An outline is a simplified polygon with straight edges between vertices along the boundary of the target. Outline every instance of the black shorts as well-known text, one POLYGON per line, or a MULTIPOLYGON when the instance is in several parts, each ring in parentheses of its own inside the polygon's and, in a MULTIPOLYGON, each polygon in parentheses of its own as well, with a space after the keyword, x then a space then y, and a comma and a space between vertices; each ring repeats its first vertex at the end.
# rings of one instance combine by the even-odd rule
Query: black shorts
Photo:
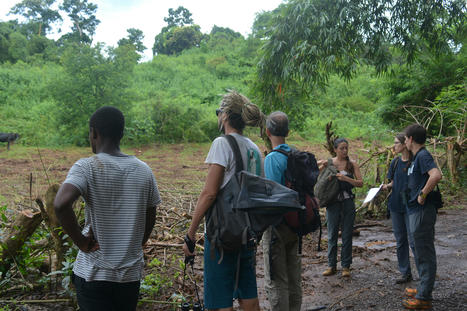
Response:
POLYGON ((80 311, 127 311, 136 310, 139 293, 140 281, 123 283, 104 281, 92 281, 88 282, 84 279, 74 274, 72 276, 72 281, 76 289, 78 304, 80 308, 80 311))

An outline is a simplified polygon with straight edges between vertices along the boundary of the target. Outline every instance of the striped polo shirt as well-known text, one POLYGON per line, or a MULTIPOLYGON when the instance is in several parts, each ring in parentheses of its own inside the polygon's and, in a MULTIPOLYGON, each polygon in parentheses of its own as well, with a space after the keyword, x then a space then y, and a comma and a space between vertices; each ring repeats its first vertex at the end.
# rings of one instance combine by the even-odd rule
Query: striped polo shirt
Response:
POLYGON ((91 157, 78 160, 70 170, 64 183, 68 183, 78 188, 85 202, 85 225, 82 232, 85 236, 92 229, 94 235, 100 246, 99 250, 89 253, 79 251, 73 270, 76 275, 89 281, 131 282, 141 280, 144 266, 142 244, 145 229, 146 215, 147 208, 155 208, 161 201, 155 178, 148 165, 133 156, 114 156, 104 153, 100 153, 91 157))

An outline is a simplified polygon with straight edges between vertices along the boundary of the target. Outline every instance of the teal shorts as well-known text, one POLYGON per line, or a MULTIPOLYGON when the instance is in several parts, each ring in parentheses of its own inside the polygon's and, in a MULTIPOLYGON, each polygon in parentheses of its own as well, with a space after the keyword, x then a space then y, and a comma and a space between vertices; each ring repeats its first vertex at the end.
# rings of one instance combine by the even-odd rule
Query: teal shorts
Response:
POLYGON ((224 253, 223 259, 219 265, 220 254, 216 248, 215 253, 215 258, 211 258, 210 243, 205 235, 204 252, 204 304, 207 309, 229 308, 233 306, 233 299, 252 299, 258 297, 257 290, 255 263, 255 254, 254 250, 243 249, 239 252, 231 253, 224 253), (238 287, 235 291, 235 285, 237 269, 238 256, 240 256, 240 266, 238 283, 238 287))

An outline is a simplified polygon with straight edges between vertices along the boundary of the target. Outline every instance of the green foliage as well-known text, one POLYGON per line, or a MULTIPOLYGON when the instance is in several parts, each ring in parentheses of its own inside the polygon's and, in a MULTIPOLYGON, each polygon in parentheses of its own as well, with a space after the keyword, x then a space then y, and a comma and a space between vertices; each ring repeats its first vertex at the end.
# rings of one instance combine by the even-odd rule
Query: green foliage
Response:
POLYGON ((169 55, 178 54, 185 50, 195 47, 199 46, 202 38, 202 34, 198 25, 191 25, 193 26, 172 27, 165 32, 161 32, 160 34, 156 36, 153 51, 154 54, 162 54, 169 55))
MULTIPOLYGON (((7 264, 3 263, 0 266, 0 288, 5 286, 14 281, 13 279, 11 270, 3 270, 4 267, 14 266, 17 271, 24 277, 29 277, 40 274, 39 268, 46 259, 48 254, 45 252, 38 252, 34 247, 37 242, 41 240, 51 238, 46 230, 41 229, 35 231, 29 239, 25 241, 17 255, 13 259, 9 258, 6 258, 7 264)), ((1 208, 0 213, 4 216, 6 206, 1 208)), ((5 223, 0 226, 0 233, 3 229, 5 223)), ((30 289, 24 284, 24 290, 30 289)), ((0 252, 2 249, 2 245, 0 245, 0 252)))
POLYGON ((393 73, 386 79, 389 96, 381 108, 381 113, 384 120, 391 125, 401 127, 409 123, 417 121, 428 127, 432 135, 457 135, 457 129, 462 128, 465 121, 465 104, 467 100, 466 82, 467 70, 467 49, 464 44, 458 52, 454 51, 441 55, 434 55, 427 52, 421 56, 412 66, 393 66, 393 73))
MULTIPOLYGON (((142 31, 132 28, 128 29, 128 36, 120 40, 118 47, 105 50, 104 46, 69 42, 83 39, 53 41, 32 31, 31 25, 13 21, 0 23, 0 113, 2 117, 2 132, 20 132, 20 143, 31 145, 87 145, 88 118, 101 105, 118 106, 126 115, 126 130, 123 143, 135 145, 156 142, 207 142, 218 136, 217 121, 214 112, 222 95, 230 88, 246 94, 267 113, 281 109, 290 116, 291 129, 314 141, 324 139, 324 125, 331 120, 338 126, 338 135, 354 138, 386 137, 390 130, 381 121, 381 117, 394 128, 401 128, 409 119, 401 108, 405 105, 425 105, 427 116, 434 112, 438 114, 432 121, 433 131, 438 131, 443 116, 443 134, 454 133, 465 118, 465 95, 466 57, 464 40, 465 27, 442 28, 448 24, 458 24, 458 2, 452 2, 452 20, 448 22, 435 1, 428 3, 427 8, 436 8, 432 14, 440 14, 438 26, 446 31, 445 37, 426 38, 421 35, 432 28, 430 20, 420 29, 412 27, 414 21, 406 21, 407 31, 417 31, 422 39, 415 42, 420 54, 410 67, 406 66, 408 51, 402 42, 411 38, 395 40, 393 46, 368 40, 385 34, 372 34, 368 38, 359 31, 367 30, 368 22, 380 16, 382 25, 390 22, 388 36, 398 32, 396 21, 403 21, 412 3, 379 2, 373 9, 362 5, 374 3, 369 0, 364 3, 316 0, 311 1, 297 0, 281 4, 274 11, 258 14, 253 27, 253 34, 247 39, 232 29, 214 26, 209 34, 202 34, 191 18, 191 13, 183 7, 169 10, 167 25, 158 35, 160 46, 152 62, 137 64, 142 48, 142 31), (383 64, 385 60, 376 57, 378 51, 402 64, 391 64, 392 75, 382 77, 377 75, 381 68, 363 64, 383 64), (451 49, 433 48, 427 43, 450 40, 451 49), (393 21, 381 12, 394 12, 396 4, 401 11, 393 21), (355 18, 356 29, 349 21, 355 18), (367 17, 369 10, 377 15, 367 17), (258 60, 258 48, 262 47, 258 60)), ((97 23, 94 16, 97 7, 81 0, 64 1, 61 8, 73 19, 77 19, 79 27, 90 38, 97 23)), ((413 11, 421 13, 416 20, 428 19, 431 13, 420 7, 413 11)), ((70 34, 83 36, 77 27, 70 34)), ((379 23, 374 30, 383 27, 379 23)))
POLYGON ((10 58, 13 62, 17 62, 19 60, 25 61, 28 54, 27 46, 28 42, 25 36, 18 32, 10 33, 9 42, 10 40, 9 45, 8 52, 10 56, 10 58))
POLYGON ((442 89, 440 93, 435 100, 435 104, 443 119, 443 124, 440 124, 440 131, 444 130, 441 126, 443 126, 447 129, 443 132, 449 135, 461 135, 463 129, 464 129, 467 118, 467 84, 459 84, 457 85, 451 85, 442 89))
POLYGON ((142 31, 138 29, 132 28, 131 28, 127 30, 128 34, 128 38, 123 38, 118 41, 118 46, 129 45, 130 45, 134 46, 135 50, 140 53, 142 53, 146 48, 143 43, 142 40, 144 39, 144 35, 142 31))
POLYGON ((57 57, 57 49, 54 41, 30 32, 27 25, 17 23, 17 21, 10 21, 6 22, 0 22, 0 63, 8 62, 13 63, 17 62, 19 60, 29 62, 37 62, 38 60, 47 61, 47 60, 56 61, 57 57))
MULTIPOLYGON (((66 295, 70 297, 75 297, 75 290, 72 284, 72 280, 73 268, 75 260, 78 253, 78 248, 74 245, 71 246, 73 247, 69 247, 65 255, 65 260, 61 269, 52 272, 46 275, 45 277, 41 278, 39 282, 43 284, 46 284, 51 281, 52 278, 56 276, 60 276, 62 286, 63 290, 61 293, 66 295)), ((65 240, 69 239, 67 235, 64 235, 63 238, 65 240)))
POLYGON ((172 27, 181 27, 185 25, 189 25, 193 24, 193 20, 191 17, 192 15, 190 11, 182 6, 179 6, 175 11, 173 8, 169 8, 168 13, 169 13, 168 17, 165 17, 164 20, 167 24, 167 27, 171 28, 172 27))
POLYGON ((51 63, 41 66, 26 64, 22 62, 14 64, 5 64, 0 67, 0 114, 2 118, 1 132, 16 132, 20 133, 21 137, 18 143, 33 145, 38 144, 53 143, 55 136, 61 134, 54 130, 54 124, 56 107, 49 88, 53 81, 61 74, 61 69, 57 64, 51 63))
POLYGON ((227 39, 236 39, 242 37, 242 36, 239 32, 235 32, 235 31, 227 27, 228 28, 221 27, 214 25, 210 33, 210 37, 218 36, 222 36, 227 39))
POLYGON ((180 6, 175 10, 171 8, 168 10, 169 16, 164 18, 164 21, 167 22, 167 26, 163 27, 160 33, 155 38, 155 42, 152 49, 153 51, 153 55, 160 54, 170 55, 174 54, 178 54, 184 50, 198 46, 202 38, 202 34, 198 25, 193 25, 193 20, 191 17, 191 12, 182 6, 180 6))
POLYGON ((172 290, 174 285, 175 280, 180 277, 180 272, 174 269, 178 262, 178 265, 182 264, 183 262, 177 255, 173 254, 168 257, 167 264, 163 262, 156 258, 155 258, 149 263, 149 267, 152 268, 153 272, 149 274, 142 280, 140 288, 142 293, 155 297, 159 296, 163 293, 172 290))
POLYGON ((99 107, 109 105, 118 107, 125 111, 130 104, 131 96, 128 88, 129 84, 129 78, 138 57, 133 48, 128 46, 122 46, 108 52, 110 56, 106 58, 102 55, 100 46, 93 47, 83 44, 71 44, 65 50, 61 60, 64 72, 53 82, 53 97, 57 105, 56 118, 58 131, 65 134, 61 139, 61 143, 68 144, 87 145, 88 121, 91 114, 99 107))
POLYGON ((319 0, 294 0, 287 3, 273 18, 272 22, 267 20, 261 24, 271 29, 266 30, 269 40, 265 40, 258 68, 258 86, 264 102, 281 102, 281 88, 289 89, 299 87, 307 94, 316 87, 324 88, 328 84, 329 76, 334 73, 348 80, 356 74, 359 63, 373 64, 378 72, 384 72, 392 62, 390 43, 399 47, 408 63, 412 63, 421 49, 427 45, 436 54, 449 49, 449 44, 456 39, 452 32, 465 22, 466 5, 464 1, 454 0, 450 1, 438 0, 421 2, 417 1, 371 0, 361 1, 319 0))

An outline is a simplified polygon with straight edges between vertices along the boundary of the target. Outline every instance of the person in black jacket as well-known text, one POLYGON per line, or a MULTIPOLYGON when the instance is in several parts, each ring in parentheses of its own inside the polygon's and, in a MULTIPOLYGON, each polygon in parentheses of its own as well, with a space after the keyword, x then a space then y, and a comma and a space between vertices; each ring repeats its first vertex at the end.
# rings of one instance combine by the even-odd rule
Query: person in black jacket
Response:
POLYGON ((411 155, 405 144, 405 133, 399 133, 394 139, 394 150, 396 154, 401 154, 401 156, 394 158, 390 165, 387 177, 390 182, 383 185, 382 189, 391 189, 392 191, 388 199, 388 207, 392 220, 393 230, 397 245, 397 255, 399 270, 402 276, 396 280, 396 284, 400 284, 409 282, 413 279, 410 265, 409 254, 409 244, 414 254, 414 248, 412 236, 408 232, 408 221, 407 204, 404 197, 408 179, 407 171, 411 161, 411 155))
POLYGON ((426 130, 423 126, 416 124, 408 126, 405 130, 405 139, 407 147, 413 155, 413 160, 408 170, 408 188, 407 195, 410 234, 412 234, 414 240, 415 254, 415 259, 420 279, 417 289, 407 288, 406 293, 410 298, 403 301, 403 305, 409 309, 430 309, 432 306, 432 292, 434 285, 436 274, 437 265, 436 260, 436 253, 434 243, 435 226, 437 210, 433 200, 430 195, 442 177, 441 173, 436 164, 432 156, 425 148, 426 134, 426 130))

